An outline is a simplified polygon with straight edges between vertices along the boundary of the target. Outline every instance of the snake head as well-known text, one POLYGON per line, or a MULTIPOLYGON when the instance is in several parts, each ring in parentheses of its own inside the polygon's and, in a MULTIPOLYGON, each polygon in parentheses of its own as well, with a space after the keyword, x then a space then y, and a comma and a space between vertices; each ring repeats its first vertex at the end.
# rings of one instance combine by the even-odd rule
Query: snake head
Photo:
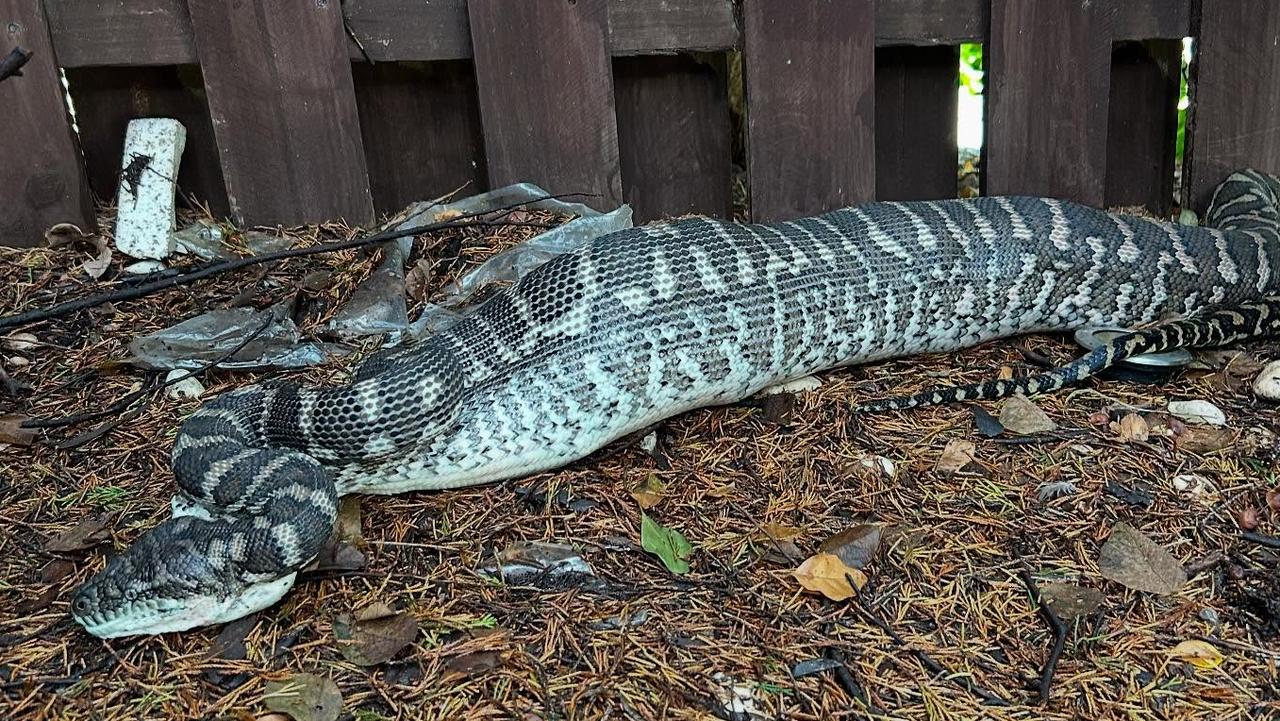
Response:
POLYGON ((232 620, 272 605, 292 587, 297 573, 291 572, 279 577, 249 574, 218 565, 207 552, 209 540, 227 531, 199 518, 184 517, 169 520, 145 535, 130 548, 112 559, 103 570, 77 589, 71 601, 71 616, 93 635, 104 638, 178 631, 232 620))

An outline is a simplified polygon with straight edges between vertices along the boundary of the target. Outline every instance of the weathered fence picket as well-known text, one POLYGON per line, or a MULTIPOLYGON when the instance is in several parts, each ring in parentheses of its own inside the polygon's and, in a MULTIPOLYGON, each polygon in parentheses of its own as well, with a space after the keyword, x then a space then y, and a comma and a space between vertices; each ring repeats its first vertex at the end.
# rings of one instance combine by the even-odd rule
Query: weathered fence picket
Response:
POLYGON ((1249 165, 1280 173, 1280 72, 1280 9, 1273 0, 1217 0, 1203 3, 1199 32, 1200 43, 1195 90, 1198 102, 1192 129, 1188 131, 1187 165, 1190 172, 1184 175, 1193 207, 1204 208, 1214 188, 1227 174, 1242 166, 1249 165))
POLYGON ((985 150, 985 191, 991 194, 1035 194, 1061 197, 1095 205, 1102 204, 1106 169, 1107 101, 1109 91, 1110 29, 1103 24, 1099 5, 1061 0, 991 0, 991 34, 987 64, 988 123, 985 150))
POLYGON ((744 7, 744 45, 743 58, 747 105, 747 153, 752 218, 759 221, 779 220, 875 199, 874 1, 870 0, 819 0, 805 3, 748 2, 744 7))
POLYGON ((0 244, 33 244, 54 221, 92 224, 88 190, 107 200, 115 192, 124 127, 132 117, 178 117, 189 131, 179 184, 183 192, 242 223, 288 224, 341 217, 356 223, 459 188, 468 193, 516 180, 538 181, 553 191, 593 193, 600 208, 630 202, 640 221, 688 213, 730 215, 735 162, 744 162, 751 219, 775 220, 867 200, 954 197, 957 45, 985 42, 987 100, 984 193, 1047 193, 1104 205, 1141 205, 1163 214, 1173 207, 1181 38, 1199 41, 1181 193, 1197 209, 1224 174, 1243 164, 1280 171, 1280 84, 1280 17, 1270 0, 579 0, 323 0, 301 3, 123 0, 72 2, 0 0, 7 42, 37 50, 26 74, 0 83, 9 131, 0 137, 7 202, 0 204, 0 244), (65 69, 78 115, 81 155, 61 101, 57 66, 65 69), (729 82, 740 51, 746 99, 729 82))
POLYGON ((31 52, 33 56, 21 70, 22 74, 0 82, 0 106, 3 110, 3 129, 0 133, 0 191, 4 194, 0 207, 0 243, 12 245, 32 245, 40 241, 46 228, 58 222, 72 222, 87 230, 95 227, 91 196, 77 144, 63 99, 63 88, 42 5, 38 0, 0 0, 0 58, 16 46, 31 52))
POLYGON ((265 0, 226 3, 189 0, 189 7, 232 218, 242 224, 300 223, 342 218, 353 223, 369 223, 374 217, 351 72, 343 32, 340 4, 335 0, 300 3, 276 3, 265 0))
POLYGON ((489 180, 495 186, 533 179, 551 193, 586 193, 585 203, 602 209, 615 207, 623 201, 610 57, 607 49, 609 20, 607 0, 545 1, 512 4, 503 0, 472 0, 468 3, 489 180))
POLYGON ((731 120, 723 73, 705 63, 683 56, 665 56, 656 58, 628 57, 615 59, 613 65, 624 200, 632 205, 637 223, 668 216, 694 213, 726 217, 730 212, 731 120))

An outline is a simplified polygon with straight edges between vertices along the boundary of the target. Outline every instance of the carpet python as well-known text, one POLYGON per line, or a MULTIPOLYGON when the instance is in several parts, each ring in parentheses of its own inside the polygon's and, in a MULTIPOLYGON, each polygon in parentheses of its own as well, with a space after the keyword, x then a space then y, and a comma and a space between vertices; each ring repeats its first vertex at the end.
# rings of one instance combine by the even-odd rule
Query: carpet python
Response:
POLYGON ((106 637, 174 631, 231 620, 271 605, 283 596, 330 536, 340 495, 452 488, 520 476, 564 465, 628 434, 690 409, 740 400, 763 389, 822 370, 905 355, 954 350, 1013 334, 1102 326, 1139 327, 1174 318, 1189 319, 1118 339, 1067 368, 1042 375, 869 404, 869 410, 1049 390, 1073 382, 1125 355, 1175 345, 1215 344, 1276 330, 1280 274, 1280 179, 1242 170, 1219 186, 1202 227, 1173 225, 1046 198, 1004 197, 916 202, 877 202, 770 225, 741 225, 700 217, 619 230, 543 264, 450 329, 410 347, 373 356, 343 387, 316 388, 276 382, 230 391, 199 408, 181 426, 172 454, 176 482, 175 517, 152 529, 75 592, 71 615, 94 635, 106 637))

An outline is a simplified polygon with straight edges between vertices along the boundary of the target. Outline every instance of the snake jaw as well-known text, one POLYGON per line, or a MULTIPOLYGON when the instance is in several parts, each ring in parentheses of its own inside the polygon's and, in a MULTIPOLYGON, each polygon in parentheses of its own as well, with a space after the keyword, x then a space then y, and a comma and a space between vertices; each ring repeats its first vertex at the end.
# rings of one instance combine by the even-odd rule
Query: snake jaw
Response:
POLYGON ((78 591, 72 601, 72 617, 91 634, 100 638, 113 638, 136 635, 149 635, 188 630, 197 627, 228 622, 269 607, 285 595, 294 585, 297 573, 249 584, 236 594, 228 596, 205 594, 181 598, 152 598, 128 600, 112 605, 106 611, 93 586, 86 586, 78 591))
POLYGON ((210 539, 235 534, 222 522, 208 522, 191 516, 170 519, 141 537, 131 548, 111 559, 105 568, 76 590, 71 602, 71 616, 93 635, 104 638, 170 632, 229 621, 270 606, 287 593, 296 580, 297 568, 267 569, 205 553, 210 539))

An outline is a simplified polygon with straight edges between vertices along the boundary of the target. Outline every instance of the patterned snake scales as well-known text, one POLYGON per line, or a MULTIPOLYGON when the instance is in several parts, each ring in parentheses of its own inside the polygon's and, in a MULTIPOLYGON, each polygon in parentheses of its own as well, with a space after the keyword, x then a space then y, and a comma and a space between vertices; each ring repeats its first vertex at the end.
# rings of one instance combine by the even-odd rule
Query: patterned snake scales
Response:
POLYGON ((620 437, 690 409, 740 400, 769 386, 834 367, 911 354, 954 350, 1006 335, 1097 325, 1132 327, 1178 316, 1197 319, 1126 337, 1062 371, 864 406, 873 409, 1050 390, 1089 374, 1123 355, 1170 345, 1218 344, 1279 330, 1280 296, 1280 179, 1249 171, 1233 174, 1217 191, 1203 227, 1174 226, 1049 199, 1021 197, 869 204, 775 225, 737 225, 699 217, 622 230, 540 266, 448 331, 406 349, 372 357, 346 386, 319 389, 277 382, 229 392, 198 409, 183 425, 173 450, 173 469, 188 509, 149 532, 75 592, 71 614, 92 633, 104 637, 172 631, 230 620, 269 606, 283 596, 330 536, 340 495, 452 488, 530 474, 581 458, 620 437))

